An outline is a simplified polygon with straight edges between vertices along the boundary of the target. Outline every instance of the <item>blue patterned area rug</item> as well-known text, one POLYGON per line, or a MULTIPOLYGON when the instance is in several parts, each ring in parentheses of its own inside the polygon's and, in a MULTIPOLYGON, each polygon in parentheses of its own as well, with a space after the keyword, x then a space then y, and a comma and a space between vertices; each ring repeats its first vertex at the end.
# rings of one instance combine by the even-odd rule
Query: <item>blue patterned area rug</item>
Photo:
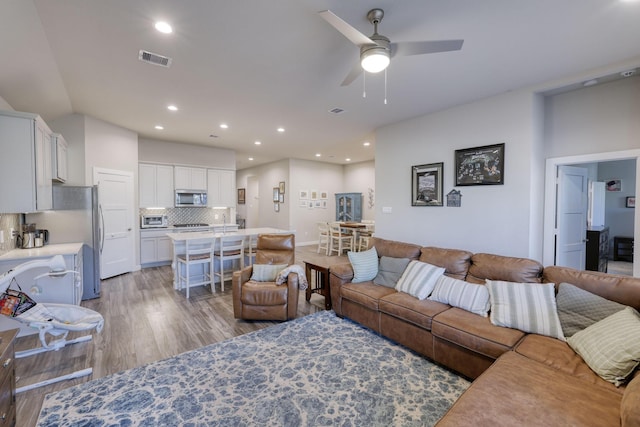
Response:
POLYGON ((350 321, 338 318, 333 311, 323 311, 140 367, 84 383, 46 396, 38 420, 38 426, 333 426, 429 426, 435 424, 469 385, 468 381, 432 363, 426 359, 350 321))

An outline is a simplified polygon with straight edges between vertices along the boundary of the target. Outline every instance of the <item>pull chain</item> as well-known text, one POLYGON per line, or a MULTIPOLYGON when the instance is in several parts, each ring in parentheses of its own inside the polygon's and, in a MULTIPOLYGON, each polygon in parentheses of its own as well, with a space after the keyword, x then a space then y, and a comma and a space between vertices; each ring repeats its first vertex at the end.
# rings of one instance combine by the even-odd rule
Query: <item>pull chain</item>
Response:
POLYGON ((384 104, 387 105, 387 69, 385 69, 384 72, 384 92, 385 90, 384 97, 384 104))
POLYGON ((363 98, 366 98, 366 73, 367 72, 363 71, 363 98))

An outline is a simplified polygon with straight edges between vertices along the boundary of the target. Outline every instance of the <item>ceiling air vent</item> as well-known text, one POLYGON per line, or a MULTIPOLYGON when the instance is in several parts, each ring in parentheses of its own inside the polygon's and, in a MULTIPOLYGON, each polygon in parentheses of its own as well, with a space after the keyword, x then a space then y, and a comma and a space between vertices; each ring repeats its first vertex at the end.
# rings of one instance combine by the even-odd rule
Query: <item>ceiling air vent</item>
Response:
POLYGON ((172 60, 171 58, 167 57, 144 50, 139 50, 139 60, 155 65, 166 67, 170 67, 172 60))
POLYGON ((336 114, 340 114, 344 112, 344 110, 340 108, 336 107, 329 110, 330 113, 336 114))

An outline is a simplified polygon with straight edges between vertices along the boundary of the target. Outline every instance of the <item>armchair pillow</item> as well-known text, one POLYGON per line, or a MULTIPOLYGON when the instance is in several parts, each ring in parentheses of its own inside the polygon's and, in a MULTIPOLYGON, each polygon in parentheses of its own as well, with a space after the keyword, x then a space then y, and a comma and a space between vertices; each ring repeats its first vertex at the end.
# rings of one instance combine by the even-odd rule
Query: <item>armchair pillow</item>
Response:
POLYGON ((362 252, 355 252, 349 251, 347 254, 354 271, 354 276, 351 283, 359 283, 373 280, 378 273, 378 254, 374 246, 370 249, 362 252))
POLYGON ((488 317, 488 313, 490 308, 490 299, 488 290, 485 285, 472 283, 442 275, 438 279, 434 289, 429 299, 463 309, 470 312, 477 314, 483 317, 488 317))
POLYGON ((398 258, 385 256, 381 256, 379 266, 378 273, 373 280, 374 283, 380 285, 392 288, 396 288, 395 287, 402 274, 410 262, 410 258, 398 258))
POLYGON ((496 281, 487 279, 486 283, 490 294, 491 308, 490 319, 493 325, 518 329, 525 332, 549 336, 565 341, 557 312, 555 294, 555 287, 553 283, 518 283, 502 281, 496 281))
POLYGON ((601 377, 617 386, 621 385, 640 363, 640 314, 630 306, 574 334, 567 340, 569 345, 582 357, 589 367, 601 377))
POLYGON ((407 293, 421 300, 427 298, 432 292, 439 277, 445 272, 444 268, 439 267, 423 262, 412 260, 404 271, 395 288, 399 291, 407 293))
POLYGON ((282 270, 288 266, 285 264, 253 264, 253 270, 251 280, 259 282, 271 282, 275 281, 277 274, 282 270))

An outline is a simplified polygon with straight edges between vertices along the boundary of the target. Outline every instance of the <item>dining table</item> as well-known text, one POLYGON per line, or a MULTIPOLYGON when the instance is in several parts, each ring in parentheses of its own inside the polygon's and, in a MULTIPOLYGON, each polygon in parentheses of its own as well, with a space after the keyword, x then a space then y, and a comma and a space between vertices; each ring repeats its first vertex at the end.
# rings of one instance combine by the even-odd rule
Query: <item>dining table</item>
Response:
MULTIPOLYGON (((214 245, 215 249, 219 249, 220 238, 226 236, 241 236, 247 238, 251 237, 254 238, 261 234, 286 234, 295 233, 295 230, 290 230, 267 227, 258 227, 254 228, 238 229, 237 231, 215 232, 210 231, 204 232, 189 232, 167 233, 167 237, 172 241, 172 247, 173 253, 171 266, 174 274, 174 289, 179 289, 177 262, 178 255, 184 254, 187 240, 206 239, 210 239, 214 240, 214 245)), ((218 266, 214 267, 218 270, 218 266)))

